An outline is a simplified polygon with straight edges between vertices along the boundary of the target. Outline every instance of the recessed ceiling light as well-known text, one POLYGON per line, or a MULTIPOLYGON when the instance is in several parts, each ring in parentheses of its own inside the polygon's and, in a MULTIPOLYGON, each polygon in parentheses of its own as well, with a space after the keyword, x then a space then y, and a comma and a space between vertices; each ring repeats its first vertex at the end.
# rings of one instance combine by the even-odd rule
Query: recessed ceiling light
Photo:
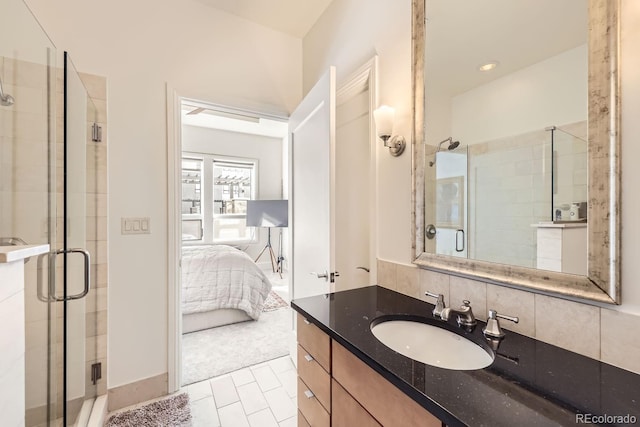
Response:
POLYGON ((490 71, 496 68, 499 64, 499 62, 497 61, 491 61, 489 62, 488 62, 479 66, 478 69, 478 70, 483 72, 490 71))

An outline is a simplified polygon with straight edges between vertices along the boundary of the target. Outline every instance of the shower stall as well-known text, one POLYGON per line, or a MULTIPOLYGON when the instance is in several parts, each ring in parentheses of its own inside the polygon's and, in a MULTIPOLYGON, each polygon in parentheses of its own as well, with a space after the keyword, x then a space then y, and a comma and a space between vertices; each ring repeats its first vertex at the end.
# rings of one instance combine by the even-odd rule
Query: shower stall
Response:
POLYGON ((94 189, 96 165, 91 130, 98 112, 67 53, 58 51, 22 0, 3 0, 1 8, 3 19, 0 33, 0 245, 49 244, 51 251, 25 263, 25 318, 14 320, 25 324, 25 426, 85 425, 102 376, 95 336, 100 325, 96 313, 98 304, 94 271, 98 257, 94 222, 98 191, 94 189))
POLYGON ((451 137, 447 140, 450 144, 432 151, 426 160, 426 202, 427 245, 433 253, 542 269, 538 246, 542 228, 568 224, 573 228, 584 228, 586 238, 587 166, 587 122, 579 122, 561 126, 553 126, 522 134, 469 145, 463 144, 453 146, 451 137))

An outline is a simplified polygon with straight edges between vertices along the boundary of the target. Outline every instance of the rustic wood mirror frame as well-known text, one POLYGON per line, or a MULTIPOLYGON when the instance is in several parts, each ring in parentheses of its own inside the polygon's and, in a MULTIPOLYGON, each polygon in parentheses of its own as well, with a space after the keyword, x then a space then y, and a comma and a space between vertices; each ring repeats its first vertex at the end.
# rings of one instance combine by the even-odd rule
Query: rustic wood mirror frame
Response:
POLYGON ((619 53, 620 27, 619 22, 620 0, 589 0, 589 25, 590 31, 588 44, 589 58, 588 89, 589 93, 588 120, 588 219, 588 276, 582 276, 448 256, 425 252, 425 122, 424 118, 425 104, 424 64, 425 56, 425 2, 430 0, 412 0, 413 105, 414 121, 413 137, 412 230, 413 237, 414 263, 423 268, 472 279, 590 303, 620 304, 620 114, 619 53))

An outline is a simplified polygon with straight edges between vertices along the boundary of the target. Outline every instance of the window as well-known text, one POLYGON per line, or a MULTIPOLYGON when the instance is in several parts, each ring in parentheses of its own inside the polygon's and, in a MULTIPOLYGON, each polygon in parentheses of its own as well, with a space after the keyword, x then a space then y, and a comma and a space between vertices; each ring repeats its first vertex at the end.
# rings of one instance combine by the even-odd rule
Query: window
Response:
POLYGON ((182 221, 183 241, 187 242, 191 241, 203 243, 240 243, 254 241, 254 235, 251 228, 246 227, 246 210, 247 200, 254 199, 257 193, 257 185, 256 181, 258 162, 253 159, 227 157, 208 154, 183 153, 183 174, 182 221))
POLYGON ((203 160, 195 158, 182 158, 182 240, 187 241, 195 240, 200 241, 203 237, 202 195, 202 180, 203 160))

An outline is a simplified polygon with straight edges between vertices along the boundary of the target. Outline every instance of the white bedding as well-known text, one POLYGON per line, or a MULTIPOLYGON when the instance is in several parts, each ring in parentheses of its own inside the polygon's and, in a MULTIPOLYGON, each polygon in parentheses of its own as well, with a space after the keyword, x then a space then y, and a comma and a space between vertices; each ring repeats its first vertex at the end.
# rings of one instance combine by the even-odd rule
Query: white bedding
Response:
POLYGON ((182 248, 182 314, 198 313, 225 308, 230 308, 243 310, 252 318, 257 320, 261 314, 263 306, 272 286, 269 280, 250 257, 244 252, 226 245, 186 246, 182 248))

